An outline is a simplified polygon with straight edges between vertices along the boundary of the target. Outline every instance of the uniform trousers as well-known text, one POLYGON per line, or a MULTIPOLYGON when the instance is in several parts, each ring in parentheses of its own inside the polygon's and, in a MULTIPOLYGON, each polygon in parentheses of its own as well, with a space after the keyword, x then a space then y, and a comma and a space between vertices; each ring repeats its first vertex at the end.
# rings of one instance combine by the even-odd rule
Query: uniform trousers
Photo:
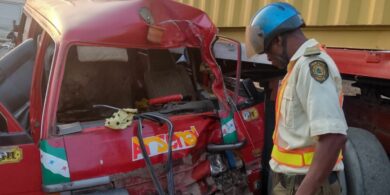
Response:
MULTIPOLYGON (((298 189, 301 183, 305 176, 306 175, 287 175, 285 174, 272 172, 272 194, 275 195, 294 195, 298 189)), ((315 194, 316 195, 341 195, 341 187, 337 176, 337 172, 332 172, 328 178, 321 186, 315 194)))

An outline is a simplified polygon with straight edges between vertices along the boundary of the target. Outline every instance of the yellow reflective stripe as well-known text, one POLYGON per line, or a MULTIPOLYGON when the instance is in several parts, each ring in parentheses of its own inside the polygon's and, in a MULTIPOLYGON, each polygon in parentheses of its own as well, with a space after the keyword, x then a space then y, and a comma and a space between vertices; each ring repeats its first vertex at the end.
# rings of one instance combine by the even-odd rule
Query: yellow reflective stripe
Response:
POLYGON ((307 153, 303 153, 304 165, 307 166, 311 165, 314 155, 314 152, 309 152, 307 153))
POLYGON ((284 165, 288 165, 292 166, 299 167, 303 166, 302 158, 301 154, 299 154, 285 153, 278 150, 276 146, 275 147, 274 145, 273 150, 271 155, 274 160, 284 165))
MULTIPOLYGON (((314 155, 314 152, 293 153, 292 153, 280 151, 277 147, 278 146, 274 146, 272 152, 271 157, 277 162, 283 165, 295 167, 311 166, 314 155)), ((337 162, 341 161, 343 157, 341 151, 340 151, 337 162)))

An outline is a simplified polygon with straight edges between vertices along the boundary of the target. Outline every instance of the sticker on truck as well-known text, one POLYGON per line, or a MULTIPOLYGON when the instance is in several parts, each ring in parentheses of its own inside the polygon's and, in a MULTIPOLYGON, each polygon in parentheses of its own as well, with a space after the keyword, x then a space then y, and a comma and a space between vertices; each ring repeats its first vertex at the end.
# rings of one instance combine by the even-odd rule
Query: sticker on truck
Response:
POLYGON ((19 163, 23 158, 23 154, 22 149, 16 146, 17 147, 1 147, 0 150, 0 165, 2 164, 15 163, 19 163))
MULTIPOLYGON (((194 147, 197 143, 198 133, 195 127, 191 126, 189 130, 180 131, 174 132, 172 140, 172 150, 175 151, 187 149, 194 147)), ((147 152, 150 157, 169 152, 168 151, 168 134, 161 134, 153 136, 143 138, 147 152)), ((141 149, 138 138, 135 135, 132 139, 132 161, 136 161, 144 158, 143 157, 141 149)))
POLYGON ((250 121, 256 120, 259 116, 257 109, 254 107, 252 108, 247 109, 243 111, 242 110, 242 115, 244 119, 244 120, 249 122, 250 121))
POLYGON ((66 152, 64 147, 55 147, 50 144, 47 140, 43 140, 40 144, 41 162, 43 180, 43 184, 46 185, 65 183, 70 182, 70 174, 69 169, 66 152))

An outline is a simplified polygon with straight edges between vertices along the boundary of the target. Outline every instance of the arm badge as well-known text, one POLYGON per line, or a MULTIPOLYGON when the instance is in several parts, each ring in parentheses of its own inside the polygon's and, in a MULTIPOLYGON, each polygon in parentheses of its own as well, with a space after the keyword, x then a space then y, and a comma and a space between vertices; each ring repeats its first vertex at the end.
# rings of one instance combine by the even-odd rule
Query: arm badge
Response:
POLYGON ((311 62, 310 61, 309 67, 310 65, 310 73, 313 78, 317 81, 321 83, 322 83, 327 80, 329 76, 329 72, 327 64, 324 61, 320 60, 315 60, 311 62))

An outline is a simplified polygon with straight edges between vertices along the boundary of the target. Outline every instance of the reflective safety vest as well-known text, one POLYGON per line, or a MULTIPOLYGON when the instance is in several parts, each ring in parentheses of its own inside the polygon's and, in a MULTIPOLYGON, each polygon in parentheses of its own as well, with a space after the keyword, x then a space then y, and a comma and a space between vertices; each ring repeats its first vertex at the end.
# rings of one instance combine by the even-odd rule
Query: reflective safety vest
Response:
MULTIPOLYGON (((314 155, 315 149, 315 145, 303 148, 288 150, 280 146, 278 140, 278 128, 280 116, 281 105, 282 97, 293 68, 296 62, 297 61, 291 61, 288 65, 287 70, 287 74, 282 81, 277 94, 277 99, 275 105, 275 128, 273 136, 273 140, 274 144, 271 156, 273 160, 282 165, 295 168, 299 168, 311 165, 314 155)), ((343 102, 343 95, 340 91, 339 98, 340 106, 343 102)), ((342 153, 341 150, 337 161, 338 164, 342 159, 342 153)))

